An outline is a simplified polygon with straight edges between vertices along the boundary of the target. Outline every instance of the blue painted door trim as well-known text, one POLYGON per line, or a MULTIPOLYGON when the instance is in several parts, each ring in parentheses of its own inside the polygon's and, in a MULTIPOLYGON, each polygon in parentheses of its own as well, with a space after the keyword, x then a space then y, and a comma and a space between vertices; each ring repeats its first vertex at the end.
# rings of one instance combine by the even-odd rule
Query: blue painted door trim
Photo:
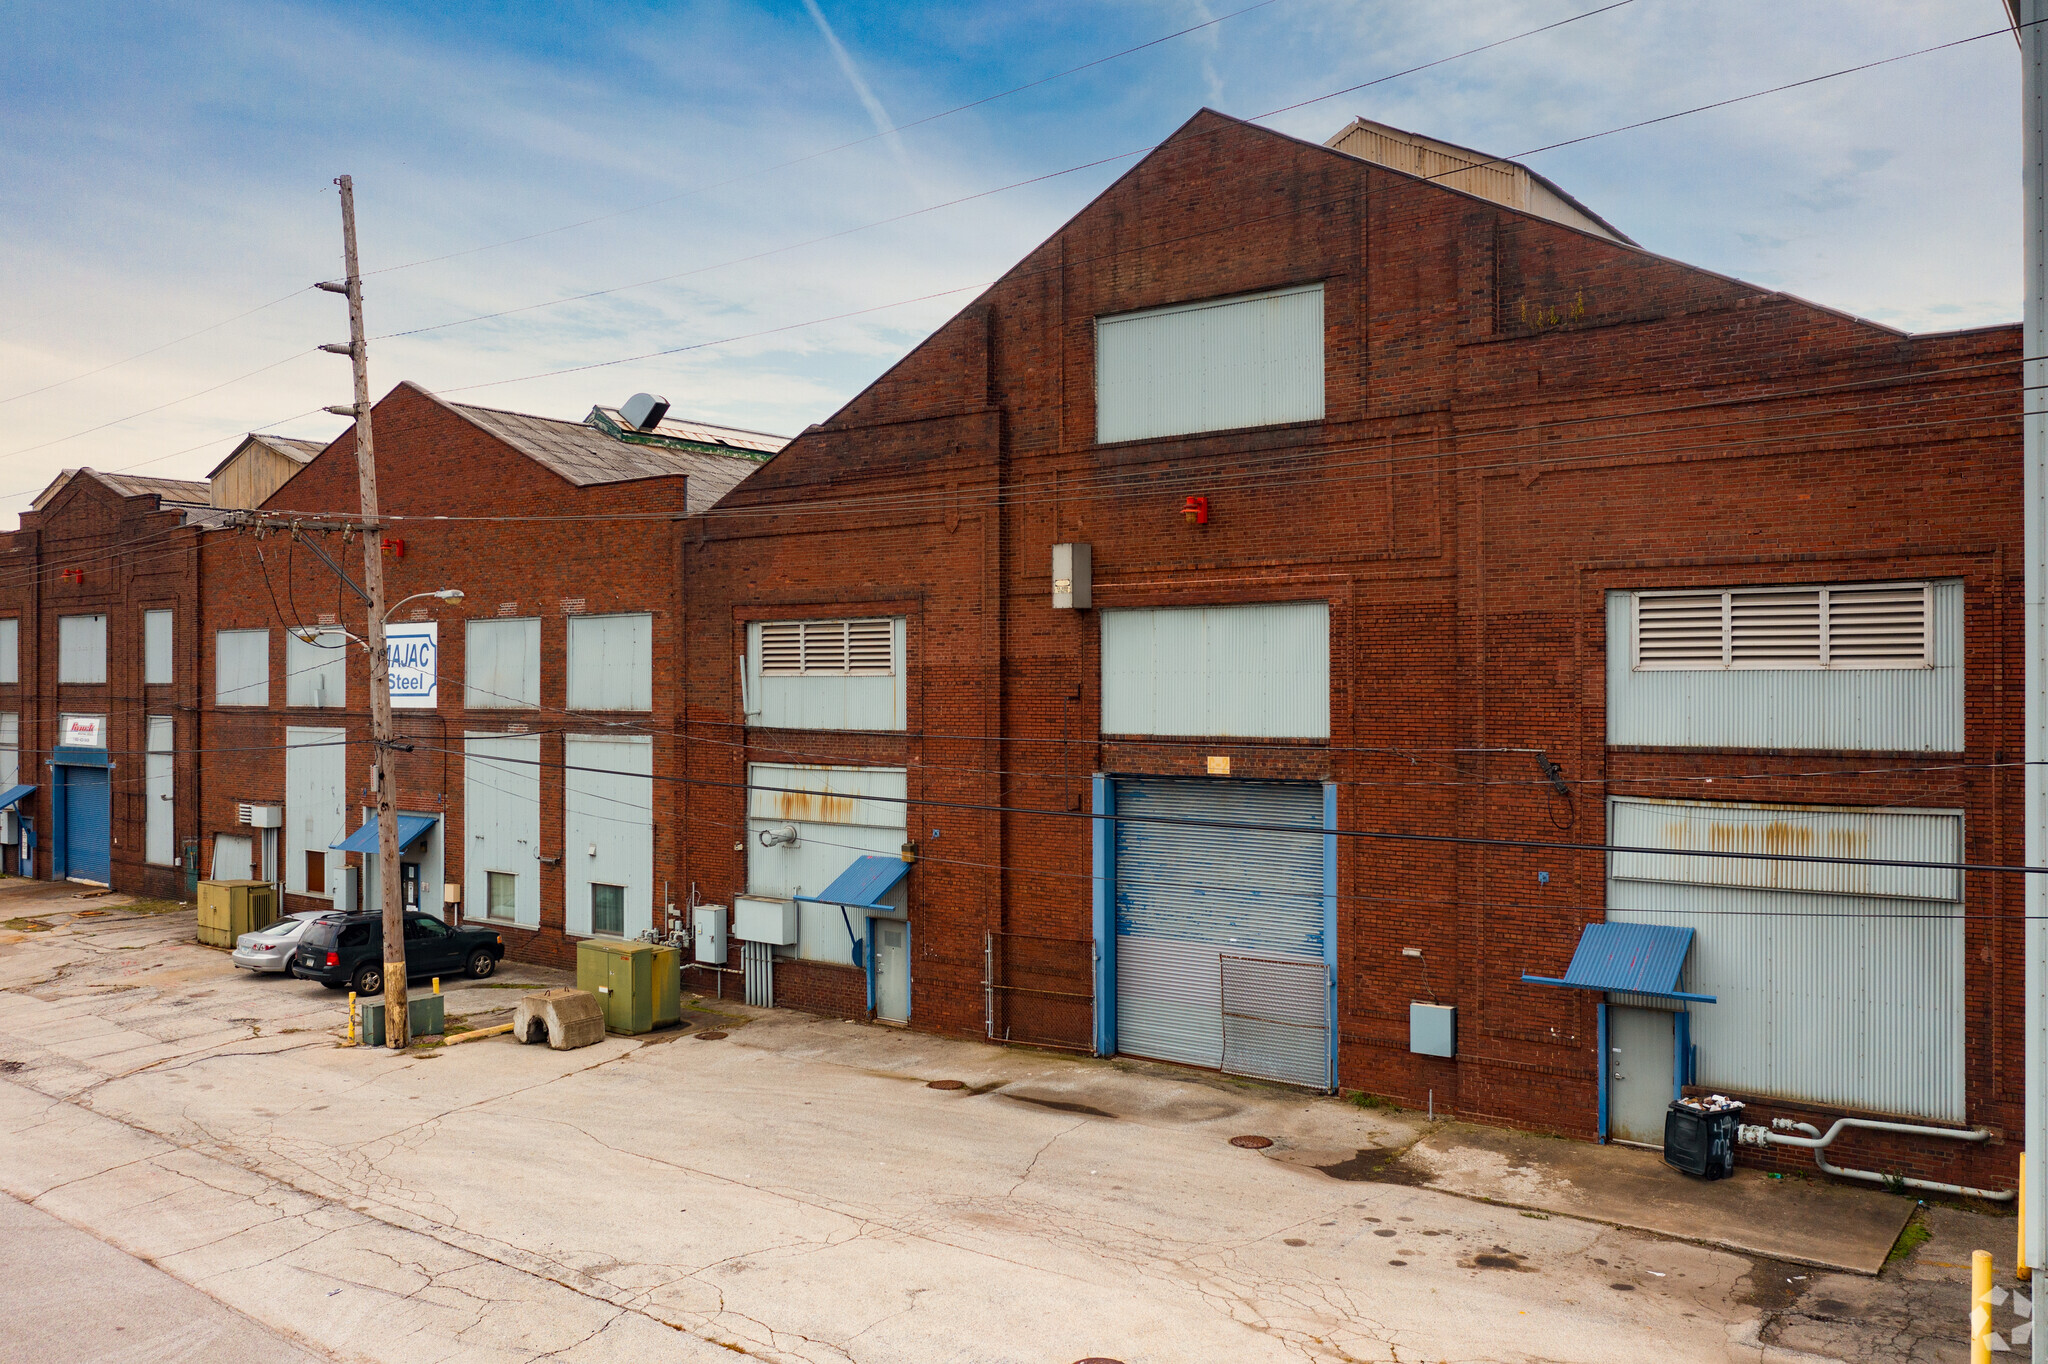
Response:
POLYGON ((111 883, 111 770, 96 763, 52 763, 53 819, 52 878, 58 880, 76 876, 107 884, 111 883), (82 820, 74 820, 72 806, 74 798, 93 803, 90 809, 81 807, 82 820), (81 865, 74 865, 72 843, 80 840, 81 865), (93 840, 97 839, 89 849, 85 840, 93 840))
POLYGON ((68 775, 68 766, 51 762, 52 777, 51 788, 51 834, 49 858, 51 879, 62 881, 67 875, 66 863, 67 803, 66 779, 68 775))
POLYGON ((1099 773, 1093 776, 1093 875, 1093 928, 1095 941, 1094 1028, 1095 1055, 1106 1057, 1115 1054, 1117 1044, 1116 983, 1117 973, 1114 909, 1116 882, 1114 784, 1108 775, 1099 773))
POLYGON ((1597 1005, 1597 1043, 1598 1059, 1597 1140, 1603 1144, 1609 1139, 1609 1083, 1611 1068, 1609 1048, 1608 1006, 1603 998, 1597 1005))
MULTIPOLYGON (((1334 1092, 1339 1089, 1339 1042, 1341 1030, 1339 1025, 1337 980, 1338 896, 1338 838, 1334 832, 1325 833, 1323 853, 1324 873, 1324 955, 1328 973, 1327 1017, 1329 1029, 1329 1089, 1334 1092)), ((1327 830, 1337 830, 1337 784, 1325 783, 1323 789, 1323 827, 1327 830)))
POLYGON ((867 991, 867 1007, 871 1019, 878 1019, 877 1000, 877 953, 872 946, 876 942, 875 925, 880 922, 900 923, 904 928, 903 970, 905 977, 905 1025, 911 1021, 914 1011, 914 997, 911 961, 912 953, 911 928, 907 919, 883 918, 869 916, 866 920, 866 937, 865 968, 867 991))

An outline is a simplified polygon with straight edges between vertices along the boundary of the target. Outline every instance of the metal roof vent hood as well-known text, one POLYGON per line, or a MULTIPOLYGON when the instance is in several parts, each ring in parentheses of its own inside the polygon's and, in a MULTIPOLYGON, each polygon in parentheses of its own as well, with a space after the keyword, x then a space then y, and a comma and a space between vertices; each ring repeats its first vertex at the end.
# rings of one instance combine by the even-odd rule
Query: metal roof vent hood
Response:
POLYGON ((622 418, 634 428, 641 431, 650 431, 656 428, 669 411, 670 405, 666 398, 645 392, 636 394, 621 406, 619 410, 622 418))

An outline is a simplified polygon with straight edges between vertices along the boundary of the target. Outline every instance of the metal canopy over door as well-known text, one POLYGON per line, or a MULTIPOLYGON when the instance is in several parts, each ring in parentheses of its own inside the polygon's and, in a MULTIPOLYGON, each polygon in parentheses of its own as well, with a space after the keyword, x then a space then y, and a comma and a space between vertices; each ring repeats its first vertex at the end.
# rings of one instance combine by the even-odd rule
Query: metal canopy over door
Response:
POLYGON ((1115 781, 1115 885, 1116 1049, 1120 1052, 1324 1088, 1330 1083, 1324 815, 1324 789, 1316 784, 1216 780, 1126 779, 1115 781), (1302 833, 1144 822, 1153 819, 1294 826, 1302 833))
POLYGON ((64 764, 58 768, 63 836, 64 867, 61 874, 67 878, 109 884, 111 872, 110 839, 110 786, 106 767, 64 764))

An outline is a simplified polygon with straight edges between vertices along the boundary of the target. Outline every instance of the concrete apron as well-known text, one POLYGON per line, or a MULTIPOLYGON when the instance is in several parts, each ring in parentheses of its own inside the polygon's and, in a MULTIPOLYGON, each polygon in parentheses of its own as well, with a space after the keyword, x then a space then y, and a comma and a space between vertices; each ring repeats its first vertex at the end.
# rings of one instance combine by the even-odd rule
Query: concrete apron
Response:
POLYGON ((1375 1179, 1416 1185, 1505 1206, 1585 1219, 1778 1260, 1865 1275, 1877 1275, 1917 1205, 1913 1198, 1829 1180, 1824 1176, 1771 1179, 1760 1171, 1741 1169, 1730 1179, 1711 1182, 1690 1178, 1666 1166, 1657 1152, 1614 1145, 1605 1146, 1465 1124, 1446 1124, 1376 1170, 1375 1179))

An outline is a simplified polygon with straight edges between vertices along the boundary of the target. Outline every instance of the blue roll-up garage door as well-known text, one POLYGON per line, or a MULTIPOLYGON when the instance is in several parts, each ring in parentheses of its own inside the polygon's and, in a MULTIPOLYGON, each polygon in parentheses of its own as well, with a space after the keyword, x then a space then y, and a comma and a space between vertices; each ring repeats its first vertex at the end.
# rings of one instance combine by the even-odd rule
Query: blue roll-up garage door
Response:
POLYGON ((1116 1049, 1125 1053, 1321 1087, 1329 1084, 1328 975, 1325 947, 1325 840, 1321 832, 1222 829, 1143 822, 1147 817, 1283 825, 1318 831, 1323 827, 1324 793, 1318 784, 1215 780, 1125 779, 1115 785, 1116 1049))
POLYGON ((64 833, 67 877, 103 883, 110 882, 110 808, 108 771, 103 768, 88 766, 63 767, 64 833))

